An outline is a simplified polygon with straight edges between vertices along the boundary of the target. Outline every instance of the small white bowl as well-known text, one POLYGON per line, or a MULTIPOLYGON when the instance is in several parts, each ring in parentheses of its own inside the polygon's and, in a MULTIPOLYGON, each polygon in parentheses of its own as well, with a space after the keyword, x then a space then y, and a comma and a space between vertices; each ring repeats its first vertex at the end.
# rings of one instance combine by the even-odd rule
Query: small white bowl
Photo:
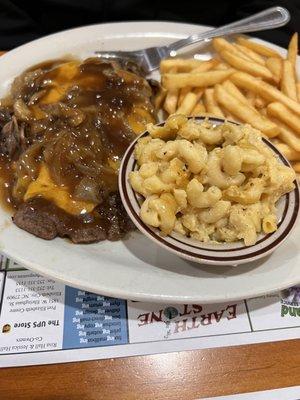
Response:
MULTIPOLYGON (((291 192, 283 196, 277 203, 277 208, 278 228, 276 232, 269 234, 261 234, 258 239, 255 245, 249 246, 245 246, 242 241, 230 243, 213 244, 209 243, 203 243, 174 232, 167 236, 161 236, 159 229, 151 227, 144 223, 139 216, 141 203, 143 202, 143 198, 133 190, 129 182, 129 173, 137 169, 137 165, 134 155, 134 148, 137 142, 140 138, 150 134, 146 131, 134 140, 125 153, 120 169, 119 178, 119 190, 123 204, 128 214, 138 229, 150 239, 160 246, 181 257, 197 263, 216 265, 236 265, 250 262, 266 256, 271 253, 286 240, 295 225, 299 211, 299 187, 297 181, 295 181, 295 189, 291 192)), ((264 143, 269 146, 283 164, 290 166, 289 162, 286 159, 276 148, 273 144, 263 138, 264 143)), ((218 125, 226 121, 218 118, 208 118, 211 122, 218 125)), ((203 120, 205 117, 197 117, 198 120, 203 120)))

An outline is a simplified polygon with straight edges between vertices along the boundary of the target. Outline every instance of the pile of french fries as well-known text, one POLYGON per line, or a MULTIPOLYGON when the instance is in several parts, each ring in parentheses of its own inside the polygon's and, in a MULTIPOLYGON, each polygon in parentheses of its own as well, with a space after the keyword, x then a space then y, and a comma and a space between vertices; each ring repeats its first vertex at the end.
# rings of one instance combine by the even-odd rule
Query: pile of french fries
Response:
POLYGON ((216 53, 215 57, 207 61, 192 59, 167 59, 162 61, 160 67, 162 88, 156 99, 156 107, 164 109, 167 114, 179 113, 194 116, 205 115, 218 117, 249 124, 258 129, 267 137, 271 139, 278 148, 291 162, 296 172, 300 175, 300 81, 297 77, 296 64, 298 49, 298 36, 297 32, 291 38, 285 58, 274 49, 239 36, 234 43, 220 37, 212 40, 213 47, 216 53))

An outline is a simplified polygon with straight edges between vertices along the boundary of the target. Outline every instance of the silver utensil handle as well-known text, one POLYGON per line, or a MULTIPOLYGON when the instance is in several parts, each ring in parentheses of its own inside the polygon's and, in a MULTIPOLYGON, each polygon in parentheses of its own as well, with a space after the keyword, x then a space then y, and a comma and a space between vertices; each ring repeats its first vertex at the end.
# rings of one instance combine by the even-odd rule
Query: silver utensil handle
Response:
POLYGON ((177 41, 167 46, 169 52, 175 51, 195 43, 210 39, 214 37, 240 33, 252 32, 256 31, 272 29, 282 26, 288 23, 290 19, 290 14, 288 10, 282 7, 273 7, 246 18, 215 29, 212 29, 202 33, 189 36, 188 38, 177 41))

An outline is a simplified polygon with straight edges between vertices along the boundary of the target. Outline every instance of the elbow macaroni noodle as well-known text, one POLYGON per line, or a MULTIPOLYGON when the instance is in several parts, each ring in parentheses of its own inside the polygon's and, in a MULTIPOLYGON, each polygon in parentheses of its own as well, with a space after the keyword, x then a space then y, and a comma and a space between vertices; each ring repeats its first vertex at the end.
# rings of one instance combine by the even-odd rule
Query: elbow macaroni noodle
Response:
POLYGON ((255 244, 259 233, 271 233, 277 229, 276 210, 276 202, 281 196, 294 188, 295 173, 292 169, 280 163, 272 151, 263 143, 260 132, 247 125, 240 126, 227 122, 216 127, 206 120, 201 122, 177 114, 169 117, 163 127, 158 127, 151 124, 147 127, 150 135, 139 140, 135 148, 135 157, 139 168, 130 174, 130 182, 133 189, 144 197, 139 217, 147 224, 160 229, 163 235, 168 235, 173 231, 203 242, 231 242, 243 240, 246 246, 255 244))

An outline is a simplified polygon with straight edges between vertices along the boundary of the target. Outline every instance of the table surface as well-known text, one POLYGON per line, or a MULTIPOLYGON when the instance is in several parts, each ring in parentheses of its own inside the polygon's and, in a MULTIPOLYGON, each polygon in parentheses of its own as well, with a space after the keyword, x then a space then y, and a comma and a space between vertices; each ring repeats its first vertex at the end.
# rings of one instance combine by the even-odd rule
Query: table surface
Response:
POLYGON ((293 340, 271 343, 211 349, 145 356, 40 366, 9 368, 1 369, 0 376, 0 399, 11 400, 68 400, 99 400, 120 399, 125 400, 142 399, 153 400, 182 399, 186 400, 279 388, 300 385, 300 340, 293 340))
POLYGON ((286 387, 300 385, 300 340, 293 340, 279 342, 193 351, 105 360, 51 365, 0 369, 0 398, 7 400, 70 400, 108 400, 112 399, 129 400, 137 399, 154 400, 178 399, 185 400, 286 387))

